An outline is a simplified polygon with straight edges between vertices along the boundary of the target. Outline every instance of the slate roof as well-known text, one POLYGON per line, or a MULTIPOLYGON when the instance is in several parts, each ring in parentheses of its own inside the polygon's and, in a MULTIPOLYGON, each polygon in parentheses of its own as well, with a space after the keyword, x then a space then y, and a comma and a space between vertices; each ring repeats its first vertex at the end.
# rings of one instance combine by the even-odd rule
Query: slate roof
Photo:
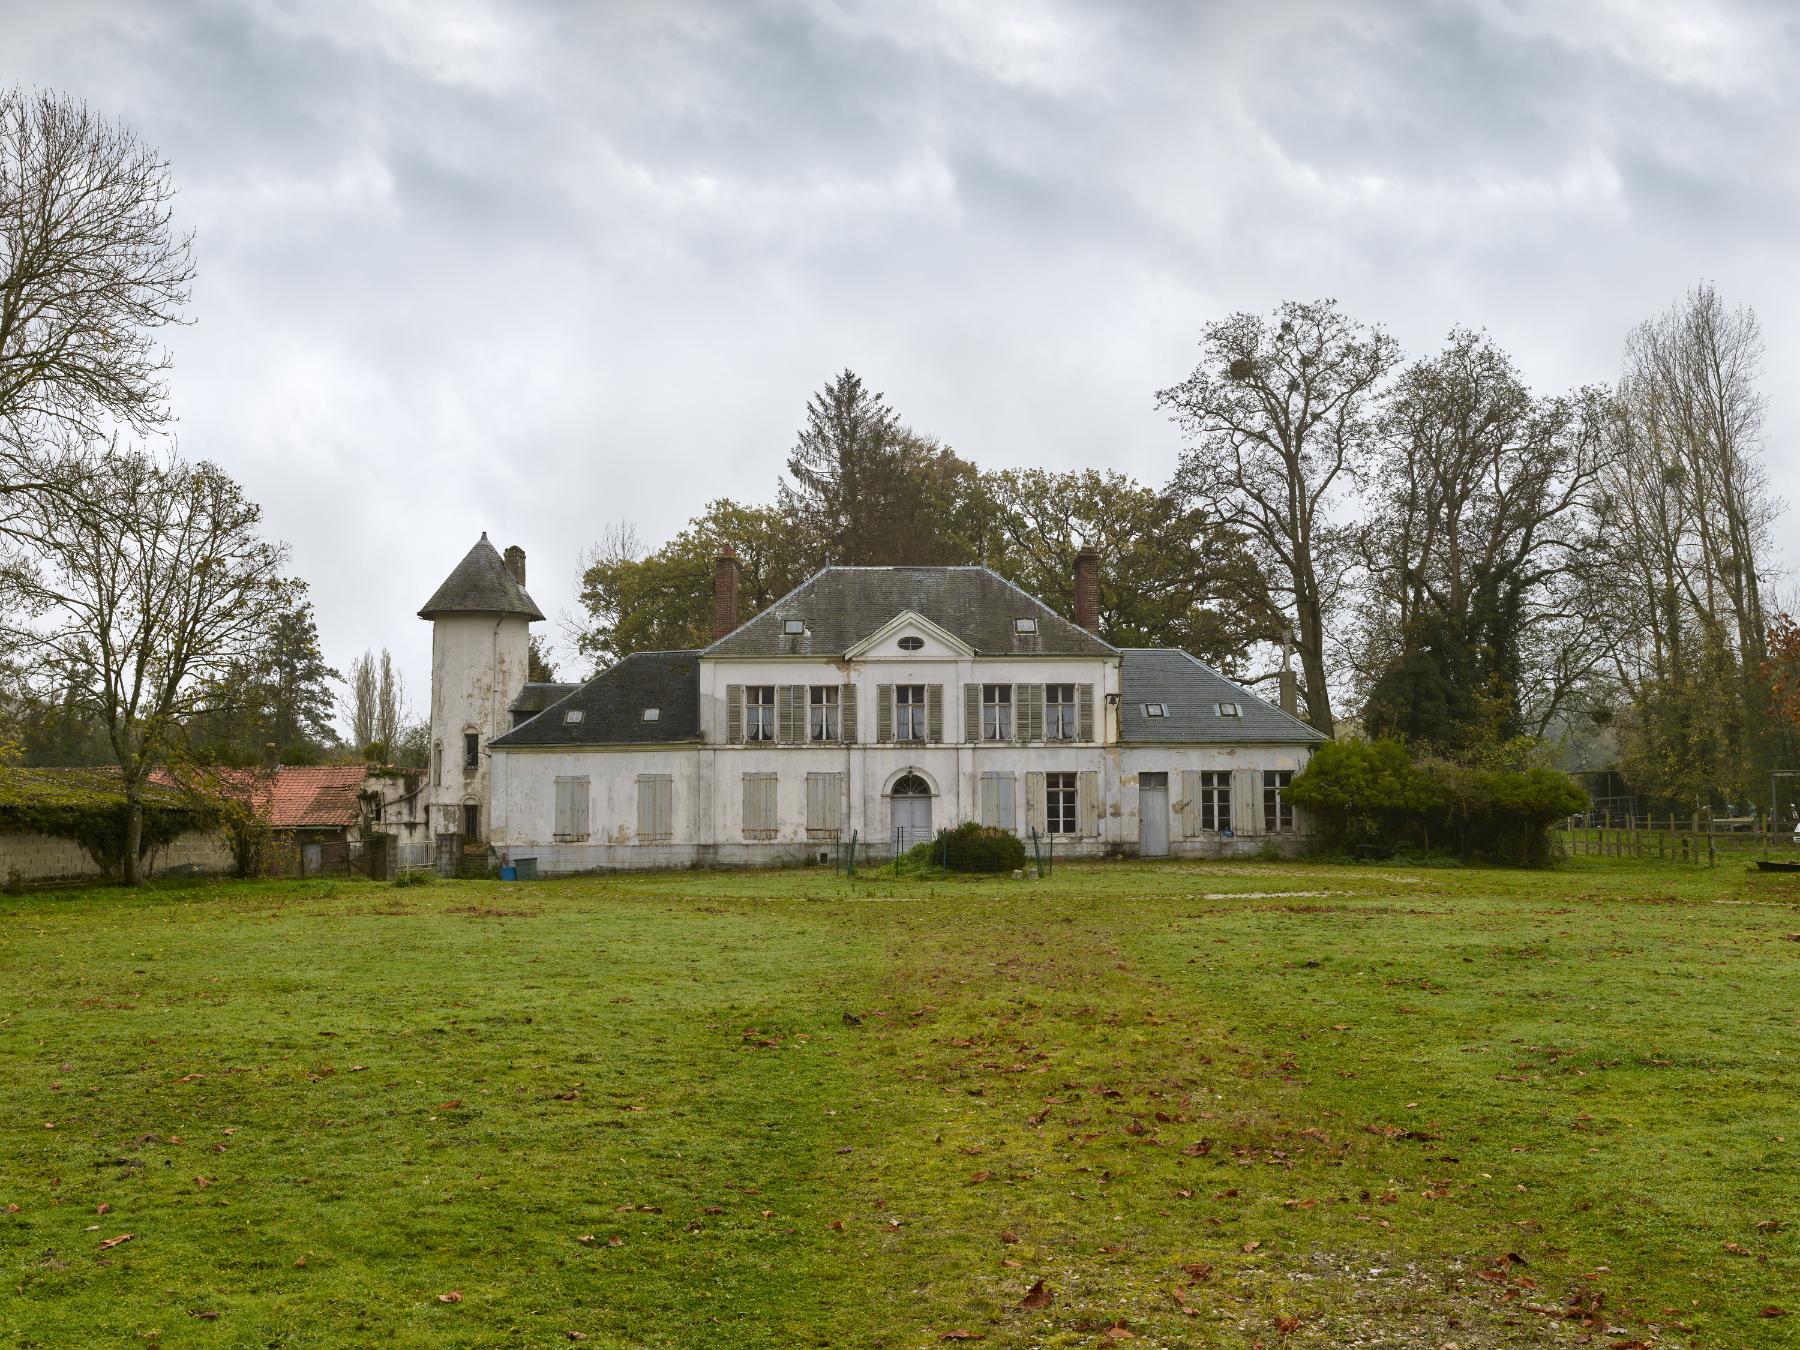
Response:
POLYGON ((485 533, 418 613, 420 618, 429 619, 444 613, 480 613, 521 614, 532 620, 542 620, 544 616, 526 591, 518 583, 485 533))
POLYGON ((984 566, 922 567, 827 567, 752 619, 704 650, 707 657, 839 656, 904 611, 911 610, 933 621, 983 656, 1111 656, 1118 651, 984 566), (1036 618, 1038 630, 1034 635, 1015 632, 1015 618, 1036 618), (803 620, 808 632, 792 636, 782 633, 785 621, 803 620))
POLYGON ((634 653, 557 701, 529 721, 489 743, 499 749, 539 746, 579 746, 613 744, 656 744, 698 740, 699 736, 699 671, 697 650, 634 653), (645 708, 659 709, 656 721, 644 721, 645 708), (581 718, 571 724, 565 714, 579 710, 581 718))
POLYGON ((1124 648, 1121 669, 1121 736, 1124 743, 1185 744, 1253 744, 1318 742, 1327 739, 1322 733, 1239 686, 1183 650, 1157 648, 1124 648), (1236 702, 1243 709, 1240 717, 1218 716, 1216 704, 1236 702), (1144 704, 1166 704, 1168 716, 1154 719, 1144 713, 1144 704))
POLYGON ((521 717, 534 715, 582 687, 577 683, 534 682, 525 684, 518 695, 509 706, 509 712, 521 717))
POLYGON ((270 824, 274 828, 351 827, 360 819, 360 796, 367 772, 361 765, 323 765, 319 766, 282 766, 275 772, 270 807, 270 824))

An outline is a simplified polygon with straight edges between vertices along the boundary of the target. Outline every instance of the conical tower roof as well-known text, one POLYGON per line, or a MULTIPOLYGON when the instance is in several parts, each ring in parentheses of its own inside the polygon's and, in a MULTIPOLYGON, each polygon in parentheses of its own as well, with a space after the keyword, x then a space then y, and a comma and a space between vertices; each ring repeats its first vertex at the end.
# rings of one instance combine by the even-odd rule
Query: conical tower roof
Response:
POLYGON ((419 612, 419 617, 429 620, 440 614, 460 613, 521 614, 532 620, 542 620, 544 616, 529 595, 517 581, 484 532, 479 540, 419 612))

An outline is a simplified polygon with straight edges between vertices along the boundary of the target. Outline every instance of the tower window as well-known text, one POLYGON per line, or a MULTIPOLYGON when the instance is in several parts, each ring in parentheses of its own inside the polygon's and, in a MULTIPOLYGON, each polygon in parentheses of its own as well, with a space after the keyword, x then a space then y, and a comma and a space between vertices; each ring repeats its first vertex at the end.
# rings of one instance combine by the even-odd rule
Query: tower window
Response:
POLYGON ((480 743, 479 732, 465 732, 463 737, 464 749, 463 761, 465 770, 474 770, 479 768, 480 743))

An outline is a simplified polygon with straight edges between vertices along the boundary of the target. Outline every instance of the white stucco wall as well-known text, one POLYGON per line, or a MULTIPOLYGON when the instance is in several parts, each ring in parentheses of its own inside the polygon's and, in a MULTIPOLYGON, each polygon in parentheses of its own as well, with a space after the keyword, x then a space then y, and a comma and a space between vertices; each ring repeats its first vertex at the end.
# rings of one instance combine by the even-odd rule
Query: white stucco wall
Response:
POLYGON ((432 807, 430 829, 435 832, 460 832, 463 803, 481 804, 483 833, 490 831, 492 819, 490 739, 510 729, 507 708, 526 682, 529 623, 523 615, 445 614, 433 620, 432 714, 432 757, 425 795, 432 807), (468 771, 463 764, 463 737, 465 730, 475 730, 481 739, 477 767, 468 771))

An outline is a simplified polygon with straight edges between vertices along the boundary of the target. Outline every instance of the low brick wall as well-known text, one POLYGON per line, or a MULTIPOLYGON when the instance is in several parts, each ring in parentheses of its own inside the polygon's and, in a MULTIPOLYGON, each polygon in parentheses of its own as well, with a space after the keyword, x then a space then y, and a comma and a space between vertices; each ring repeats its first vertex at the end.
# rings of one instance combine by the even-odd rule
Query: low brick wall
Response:
MULTIPOLYGON (((82 847, 72 839, 38 834, 0 834, 0 882, 10 881, 16 875, 24 883, 102 879, 102 873, 82 847)), ((230 874, 234 869, 234 856, 224 835, 210 832, 191 832, 177 837, 167 847, 154 851, 146 860, 146 876, 158 876, 177 868, 197 870, 209 874, 230 874)))

